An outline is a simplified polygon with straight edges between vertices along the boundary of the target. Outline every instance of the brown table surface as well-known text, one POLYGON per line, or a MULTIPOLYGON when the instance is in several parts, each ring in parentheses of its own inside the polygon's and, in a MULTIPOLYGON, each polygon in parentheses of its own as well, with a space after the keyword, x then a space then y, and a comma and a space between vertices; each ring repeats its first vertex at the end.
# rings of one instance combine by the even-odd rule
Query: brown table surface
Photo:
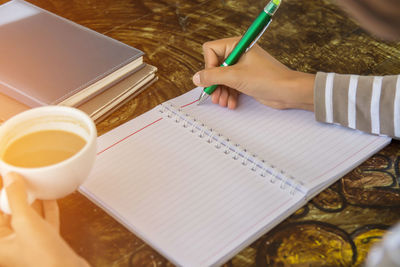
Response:
MULTIPOLYGON (((97 125, 100 135, 145 112, 160 103, 186 92, 194 87, 191 81, 192 75, 203 67, 201 44, 207 41, 242 34, 267 1, 252 0, 69 0, 28 0, 33 4, 146 52, 145 61, 158 67, 159 81, 97 125)), ((324 191, 290 217, 227 262, 226 266, 358 266, 363 262, 371 246, 381 239, 387 228, 400 219, 399 179, 400 175, 400 142, 394 140, 390 145, 324 191)), ((292 69, 314 73, 319 70, 328 72, 353 73, 368 75, 400 74, 400 43, 382 42, 366 33, 343 12, 328 0, 284 0, 272 24, 259 43, 274 56, 292 69)), ((75 193, 59 201, 61 211, 62 235, 74 249, 94 266, 168 266, 172 264, 79 193, 75 193)))

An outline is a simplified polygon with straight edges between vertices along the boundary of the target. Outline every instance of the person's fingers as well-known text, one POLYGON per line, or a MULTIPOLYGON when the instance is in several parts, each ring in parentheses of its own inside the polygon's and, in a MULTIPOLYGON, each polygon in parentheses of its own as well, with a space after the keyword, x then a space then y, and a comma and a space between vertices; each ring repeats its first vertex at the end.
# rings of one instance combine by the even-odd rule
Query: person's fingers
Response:
MULTIPOLYGON (((10 216, 6 214, 5 214, 0 211, 0 239, 13 233, 13 232, 10 226, 10 216)), ((1 247, 0 249, 1 251, 1 247)))
POLYGON ((220 65, 221 60, 223 60, 222 55, 216 53, 216 51, 210 47, 208 43, 204 43, 206 44, 203 44, 203 51, 205 66, 205 68, 215 67, 220 65))
POLYGON ((215 84, 227 86, 233 88, 239 83, 239 78, 237 74, 236 70, 234 66, 228 66, 226 67, 217 67, 213 68, 205 69, 196 73, 193 77, 193 83, 197 86, 207 87, 215 84))
POLYGON ((10 219, 11 221, 10 215, 6 214, 5 214, 0 211, 0 227, 7 226, 7 227, 10 226, 10 219))
POLYGON ((10 236, 5 237, 0 240, 0 266, 6 265, 3 266, 11 266, 16 266, 15 260, 13 257, 15 253, 16 249, 17 251, 18 249, 16 246, 15 237, 14 239, 12 235, 8 235, 10 236))
POLYGON ((5 227, 1 226, 0 227, 0 239, 4 238, 12 234, 13 232, 13 230, 9 227, 3 226, 5 227))
POLYGON ((8 221, 7 220, 4 214, 0 212, 0 227, 7 226, 8 221))
POLYGON ((10 216, 5 214, 0 213, 0 239, 13 233, 13 232, 10 226, 10 216))
POLYGON ((43 208, 42 202, 40 200, 36 200, 31 204, 33 205, 31 205, 34 210, 42 217, 44 217, 43 208))
POLYGON ((24 216, 30 208, 27 200, 27 196, 25 184, 22 177, 15 173, 9 173, 4 176, 4 183, 11 211, 12 211, 13 219, 20 216, 24 216))
POLYGON ((227 105, 229 109, 235 109, 237 106, 238 100, 238 96, 239 92, 234 89, 230 88, 228 88, 229 92, 228 105, 227 105))
POLYGON ((227 86, 219 86, 213 93, 211 96, 212 101, 214 104, 218 104, 224 107, 226 107, 226 106, 230 109, 235 109, 237 106, 239 92, 234 89, 226 87, 227 86))
POLYGON ((214 104, 218 104, 219 103, 219 99, 221 92, 221 86, 218 86, 216 90, 211 94, 211 99, 214 104))
POLYGON ((44 218, 49 224, 53 226, 56 231, 59 232, 60 225, 59 212, 59 208, 56 200, 44 200, 43 203, 44 218))
POLYGON ((226 107, 228 102, 229 94, 228 89, 225 87, 221 89, 221 94, 219 98, 219 105, 223 107, 226 107))
POLYGON ((205 63, 205 68, 215 67, 220 65, 223 61, 226 58, 236 45, 239 39, 239 37, 232 37, 234 38, 229 38, 212 41, 207 42, 203 44, 203 51, 205 63))

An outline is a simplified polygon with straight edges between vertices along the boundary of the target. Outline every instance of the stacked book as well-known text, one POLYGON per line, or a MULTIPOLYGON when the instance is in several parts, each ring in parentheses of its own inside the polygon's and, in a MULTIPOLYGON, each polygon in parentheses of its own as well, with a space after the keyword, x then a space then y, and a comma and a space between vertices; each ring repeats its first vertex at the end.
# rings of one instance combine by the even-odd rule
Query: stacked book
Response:
POLYGON ((17 113, 30 108, 46 105, 63 105, 79 108, 88 114, 96 121, 100 121, 116 109, 131 99, 157 80, 156 74, 157 68, 143 62, 143 52, 137 49, 53 14, 21 0, 13 0, 0 6, 0 38, 2 42, 0 48, 0 120, 4 121, 17 113))

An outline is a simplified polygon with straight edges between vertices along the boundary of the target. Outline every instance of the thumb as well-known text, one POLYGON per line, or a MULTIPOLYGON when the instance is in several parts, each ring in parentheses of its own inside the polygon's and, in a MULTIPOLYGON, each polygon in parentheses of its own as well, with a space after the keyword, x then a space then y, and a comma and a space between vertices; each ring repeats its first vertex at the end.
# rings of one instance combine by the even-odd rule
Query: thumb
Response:
POLYGON ((8 173, 3 177, 4 181, 4 184, 7 195, 13 218, 25 215, 29 209, 29 205, 27 200, 27 196, 25 184, 22 177, 18 174, 14 173, 8 173))
POLYGON ((226 67, 218 67, 205 69, 196 73, 193 77, 193 82, 196 86, 207 87, 215 84, 218 85, 224 85, 236 89, 236 85, 239 77, 235 74, 235 70, 231 65, 226 67))

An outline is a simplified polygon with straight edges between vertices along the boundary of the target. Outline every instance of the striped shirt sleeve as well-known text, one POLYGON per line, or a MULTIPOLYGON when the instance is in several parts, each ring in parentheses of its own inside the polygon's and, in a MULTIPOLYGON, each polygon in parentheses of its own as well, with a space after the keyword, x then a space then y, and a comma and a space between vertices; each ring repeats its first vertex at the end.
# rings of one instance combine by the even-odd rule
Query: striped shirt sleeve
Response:
POLYGON ((355 129, 378 135, 387 135, 400 140, 400 75, 378 76, 368 76, 348 75, 318 72, 314 84, 314 102, 315 116, 317 121, 329 123, 336 123, 350 128, 355 129))

